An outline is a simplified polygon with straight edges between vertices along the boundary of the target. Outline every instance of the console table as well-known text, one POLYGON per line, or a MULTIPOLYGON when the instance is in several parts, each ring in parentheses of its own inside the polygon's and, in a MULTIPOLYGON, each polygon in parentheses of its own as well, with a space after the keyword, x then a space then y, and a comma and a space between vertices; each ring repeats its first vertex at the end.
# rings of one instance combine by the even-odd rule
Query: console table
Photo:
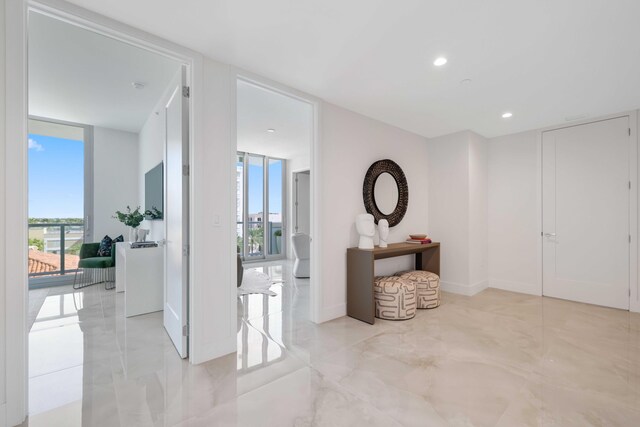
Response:
POLYGON ((374 269, 375 260, 415 254, 415 269, 429 271, 440 275, 440 243, 436 242, 428 244, 402 243, 389 244, 387 248, 376 247, 371 250, 364 250, 356 247, 347 249, 347 315, 354 318, 373 325, 375 321, 374 280, 375 276, 374 269))

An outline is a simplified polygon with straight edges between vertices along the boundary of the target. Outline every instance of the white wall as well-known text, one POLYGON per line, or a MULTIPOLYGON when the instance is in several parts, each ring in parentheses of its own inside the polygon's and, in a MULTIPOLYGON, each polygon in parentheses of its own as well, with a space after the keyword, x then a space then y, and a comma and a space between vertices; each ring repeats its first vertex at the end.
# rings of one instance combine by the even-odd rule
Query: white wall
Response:
POLYGON ((486 200, 487 188, 487 141, 481 136, 469 131, 465 131, 436 138, 429 139, 427 162, 429 194, 429 234, 435 240, 441 242, 441 283, 444 290, 470 295, 477 293, 487 286, 487 204, 486 200))
POLYGON ((428 140, 427 168, 428 172, 428 207, 429 226, 428 233, 433 240, 441 242, 441 280, 448 283, 467 286, 468 282, 469 271, 468 262, 469 257, 468 234, 469 223, 468 218, 469 205, 468 132, 461 132, 428 140))
POLYGON ((469 283, 472 288, 483 289, 487 287, 488 271, 488 183, 488 141, 479 135, 471 132, 469 136, 469 283))
POLYGON ((489 280, 492 287, 538 295, 542 294, 540 275, 540 253, 539 249, 540 221, 539 183, 540 179, 539 131, 531 131, 489 139, 489 184, 488 201, 490 214, 488 223, 489 243, 489 280))
POLYGON ((133 209, 139 204, 138 143, 138 135, 134 133, 99 127, 94 127, 94 218, 94 241, 100 241, 106 234, 113 238, 121 234, 128 240, 128 227, 123 224, 113 217, 116 210, 125 211, 127 204, 133 209))
MULTIPOLYGON (((6 309, 6 286, 7 282, 5 272, 7 272, 6 266, 5 247, 6 226, 5 213, 5 171, 7 170, 5 162, 5 145, 6 141, 5 114, 5 106, 6 102, 5 91, 5 84, 1 83, 0 89, 0 190, 0 229, 0 258, 0 427, 6 424, 6 371, 7 367, 6 360, 6 309)), ((0 0, 0 81, 5 82, 5 0, 0 0)))
MULTIPOLYGON (((139 176, 138 181, 139 187, 138 191, 139 197, 138 205, 142 206, 143 209, 148 209, 145 205, 145 174, 164 160, 165 141, 166 137, 166 116, 164 112, 164 106, 168 100, 169 94, 165 93, 158 102, 145 123, 139 134, 139 139, 138 143, 139 151, 139 157, 138 168, 139 176)), ((165 238, 164 220, 144 220, 142 227, 151 230, 147 240, 159 241, 165 238)))
POLYGON ((236 279, 235 261, 236 257, 236 196, 235 137, 231 129, 235 112, 235 94, 236 78, 229 66, 205 58, 201 68, 194 71, 203 77, 202 87, 193 87, 193 103, 202 107, 202 111, 196 108, 193 118, 198 125, 195 130, 195 142, 191 154, 191 192, 193 209, 190 216, 191 236, 191 302, 199 302, 190 306, 190 324, 192 336, 197 339, 198 348, 191 347, 190 359, 195 364, 236 351, 236 279))
MULTIPOLYGON (((401 242, 411 233, 425 232, 428 228, 427 219, 427 171, 426 164, 427 150, 425 138, 366 117, 331 104, 322 103, 321 120, 320 124, 322 137, 319 148, 321 167, 321 193, 318 200, 320 207, 319 229, 323 231, 319 249, 321 262, 322 282, 314 284, 321 287, 321 305, 320 320, 324 321, 345 315, 346 311, 346 248, 358 245, 358 236, 354 223, 356 215, 366 212, 363 204, 362 187, 366 171, 373 162, 388 158, 399 164, 407 178, 409 190, 409 203, 406 215, 400 224, 390 229, 389 242, 401 242)), ((412 267, 413 258, 409 256, 395 259, 376 261, 376 274, 391 274, 399 270, 412 267)))

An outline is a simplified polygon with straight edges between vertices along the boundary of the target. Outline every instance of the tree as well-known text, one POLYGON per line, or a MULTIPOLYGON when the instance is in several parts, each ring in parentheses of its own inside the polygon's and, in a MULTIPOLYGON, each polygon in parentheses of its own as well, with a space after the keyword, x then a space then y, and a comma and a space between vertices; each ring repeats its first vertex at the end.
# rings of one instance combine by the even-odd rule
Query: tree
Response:
POLYGON ((43 251, 44 249, 44 241, 40 239, 34 238, 29 238, 28 241, 28 246, 36 246, 39 251, 43 251))
POLYGON ((82 240, 79 240, 74 243, 69 248, 65 249, 65 254, 75 255, 79 255, 82 244, 82 240))
POLYGON ((241 236, 237 236, 237 252, 240 253, 241 253, 243 246, 243 237, 241 236))
POLYGON ((249 229, 249 242, 250 252, 253 253, 257 252, 261 252, 264 239, 263 227, 258 227, 249 229))
POLYGON ((40 223, 44 224, 59 223, 64 223, 83 224, 83 218, 29 218, 28 220, 29 224, 33 224, 40 223))

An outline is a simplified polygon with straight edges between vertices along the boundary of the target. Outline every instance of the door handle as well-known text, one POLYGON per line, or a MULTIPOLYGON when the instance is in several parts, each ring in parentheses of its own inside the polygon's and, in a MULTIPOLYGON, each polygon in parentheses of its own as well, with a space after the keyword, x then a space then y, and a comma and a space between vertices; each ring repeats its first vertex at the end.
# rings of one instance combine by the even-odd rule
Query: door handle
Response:
POLYGON ((556 237, 556 233, 545 233, 544 236, 545 237, 547 238, 556 237))

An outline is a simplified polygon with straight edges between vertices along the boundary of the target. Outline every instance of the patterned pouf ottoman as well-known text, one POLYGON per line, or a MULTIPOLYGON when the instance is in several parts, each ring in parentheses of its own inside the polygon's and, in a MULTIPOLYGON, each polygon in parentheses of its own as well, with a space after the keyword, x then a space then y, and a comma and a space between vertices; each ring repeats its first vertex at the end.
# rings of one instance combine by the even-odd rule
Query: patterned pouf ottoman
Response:
POLYGON ((426 309, 435 308, 440 305, 440 293, 439 276, 431 272, 419 270, 410 271, 400 272, 395 275, 412 282, 416 285, 417 299, 417 309, 426 309))
POLYGON ((416 285, 409 280, 398 277, 376 277, 374 283, 375 316, 380 319, 393 320, 405 320, 413 318, 416 313, 416 285))

